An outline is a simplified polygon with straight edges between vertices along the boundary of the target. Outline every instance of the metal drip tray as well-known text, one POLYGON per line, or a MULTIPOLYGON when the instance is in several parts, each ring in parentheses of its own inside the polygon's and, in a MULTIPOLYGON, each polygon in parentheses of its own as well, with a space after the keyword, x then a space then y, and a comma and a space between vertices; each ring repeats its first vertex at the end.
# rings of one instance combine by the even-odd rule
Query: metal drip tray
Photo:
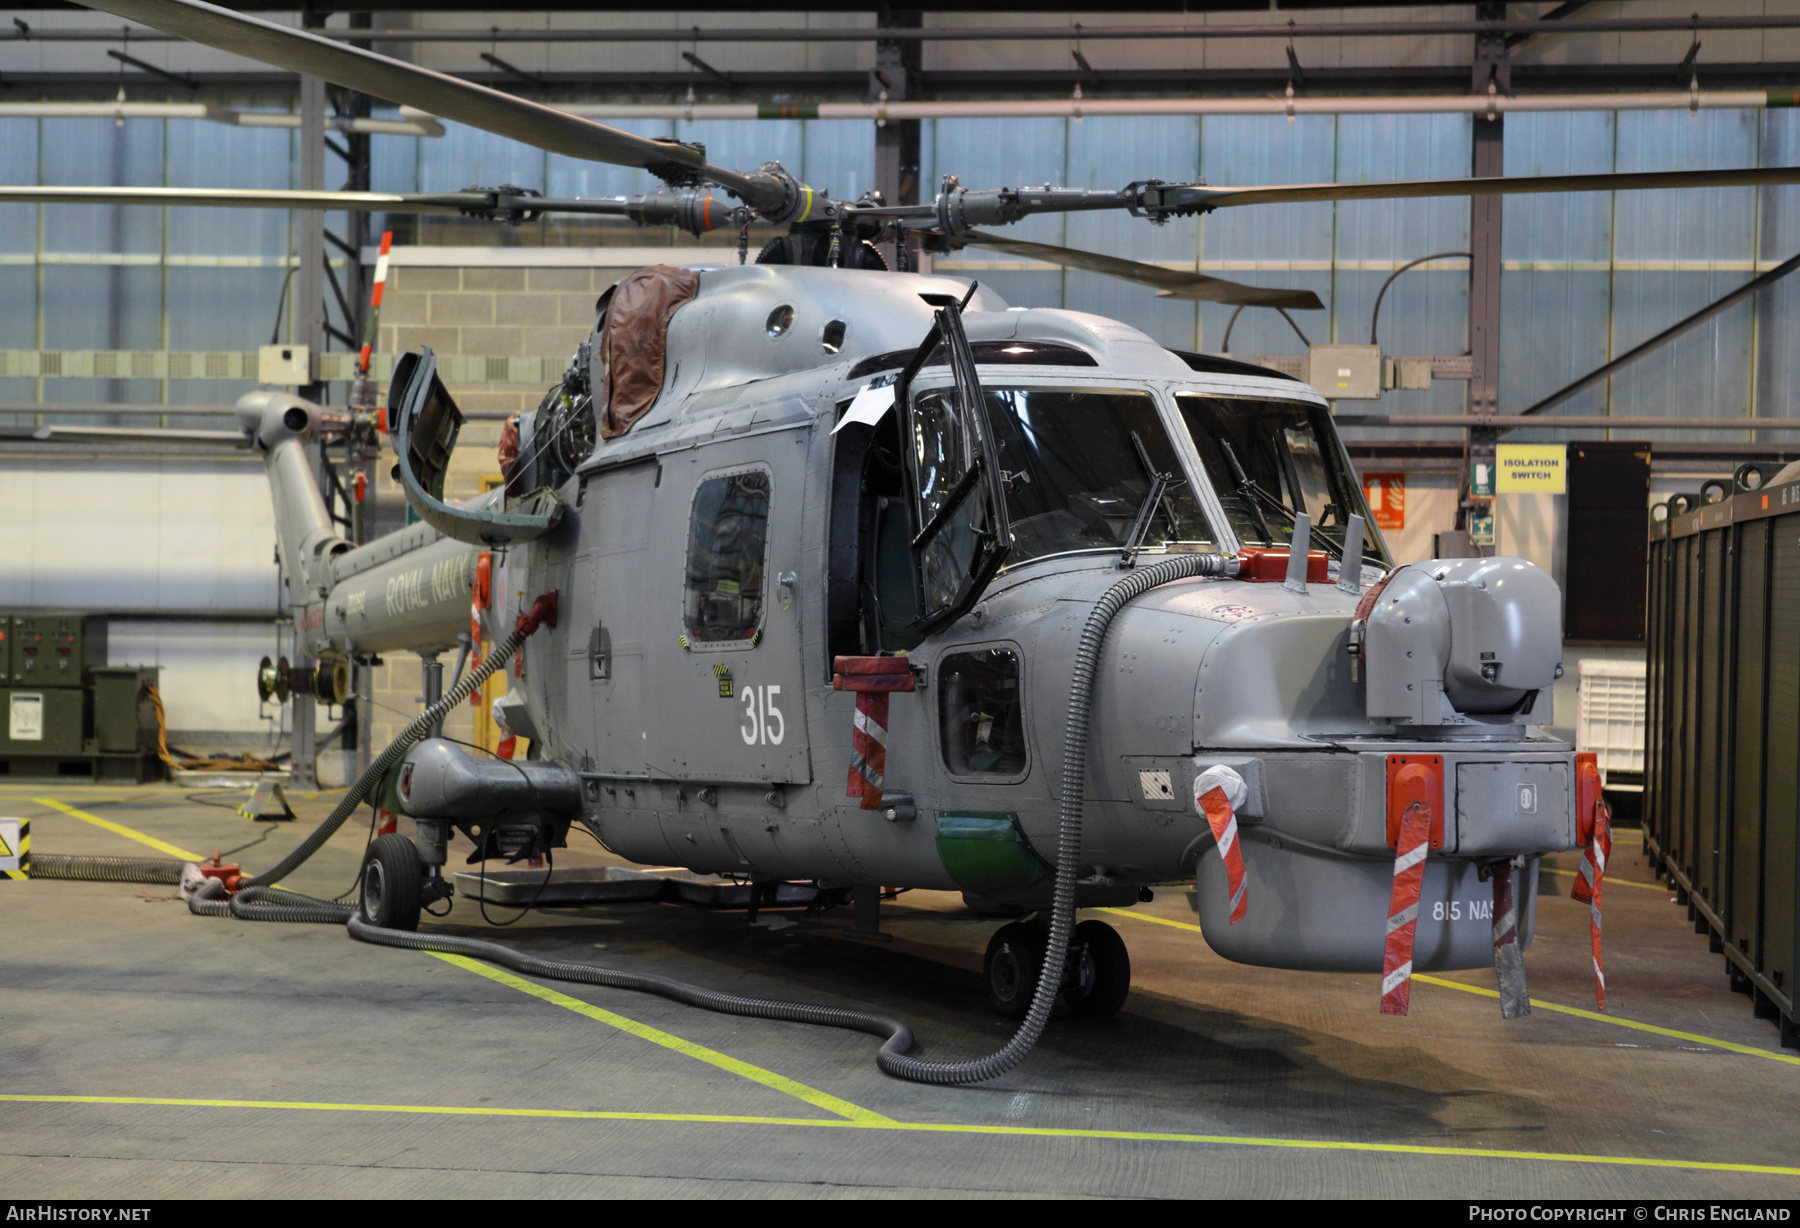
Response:
POLYGON ((663 897, 666 879, 661 875, 617 867, 587 867, 547 872, 535 869, 488 870, 484 877, 480 872, 460 872, 455 875, 457 895, 464 898, 515 907, 648 901, 663 897))
MULTIPOLYGON (((701 875, 690 872, 674 872, 661 875, 672 890, 670 898, 695 906, 724 909, 747 909, 751 901, 753 885, 711 875, 701 875)), ((818 887, 806 882, 781 882, 775 886, 774 900, 764 899, 760 907, 769 908, 804 907, 814 902, 820 894, 818 887)))

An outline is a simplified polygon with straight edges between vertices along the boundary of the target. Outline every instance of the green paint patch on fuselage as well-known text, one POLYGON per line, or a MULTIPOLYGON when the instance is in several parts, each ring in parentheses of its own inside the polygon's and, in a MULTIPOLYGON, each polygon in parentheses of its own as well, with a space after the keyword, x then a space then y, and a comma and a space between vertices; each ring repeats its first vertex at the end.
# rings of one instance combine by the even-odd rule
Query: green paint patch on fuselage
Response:
POLYGON ((1050 869, 1031 847, 1014 812, 965 811, 939 813, 936 822, 936 845, 941 862, 961 889, 975 895, 1001 895, 1029 888, 1050 873, 1050 869))

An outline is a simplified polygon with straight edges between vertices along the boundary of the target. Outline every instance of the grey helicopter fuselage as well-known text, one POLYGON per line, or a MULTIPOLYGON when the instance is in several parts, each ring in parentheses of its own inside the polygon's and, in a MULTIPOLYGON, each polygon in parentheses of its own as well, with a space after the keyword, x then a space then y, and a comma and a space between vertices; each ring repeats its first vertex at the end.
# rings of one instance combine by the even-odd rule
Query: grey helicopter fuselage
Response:
MULTIPOLYGON (((527 648, 523 720, 547 757, 572 765, 583 780, 582 820, 613 850, 635 861, 752 877, 956 890, 997 911, 1047 903, 1060 793, 1059 771, 1076 645, 1091 604, 1121 576, 1121 548, 1078 534, 1025 541, 1029 527, 1014 510, 1015 554, 966 615, 920 639, 883 612, 881 548, 897 539, 873 526, 866 457, 883 425, 832 430, 860 389, 893 374, 933 325, 928 295, 964 295, 962 281, 882 273, 751 265, 701 271, 701 293, 669 321, 664 393, 624 436, 602 441, 560 489, 569 512, 557 532, 511 550, 504 589, 513 606, 556 588, 566 603, 559 627, 527 648), (743 573, 761 583, 760 597, 730 638, 705 640, 694 618, 696 507, 736 474, 755 474, 767 516, 764 558, 743 573), (890 696, 883 795, 908 799, 892 819, 847 794, 857 696, 832 685, 837 655, 905 651, 917 689, 890 696), (948 819, 1006 820, 1024 841, 1012 879, 957 843, 1006 835, 948 819), (1014 719, 1009 739, 971 737, 970 723, 1014 719)), ((1382 574, 1372 561, 1360 591, 1207 578, 1162 586, 1129 604, 1110 627, 1098 676, 1079 900, 1085 906, 1131 904, 1145 885, 1198 878, 1204 929, 1215 948, 1239 958, 1304 967, 1378 967, 1394 853, 1386 835, 1386 759, 1410 748, 1441 755, 1463 806, 1428 870, 1427 898, 1455 903, 1419 929, 1419 966, 1481 965, 1492 958, 1477 862, 1573 846, 1575 800, 1569 747, 1526 732, 1549 719, 1549 678, 1505 718, 1420 711, 1413 722, 1372 719, 1346 642, 1359 599, 1382 574), (1241 817, 1255 903, 1243 924, 1226 926, 1224 877, 1191 791, 1196 772, 1213 762, 1233 763, 1253 788, 1241 817), (1542 796, 1533 815, 1500 805, 1520 783, 1542 796)), ((1207 532, 1164 548, 1238 554, 1242 544, 1181 408, 1185 396, 1293 406, 1317 434, 1310 442, 1348 473, 1323 397, 1298 381, 1186 360, 1128 325, 1071 311, 1011 308, 980 287, 962 318, 978 356, 982 390, 1026 404, 1083 395, 1099 415, 1129 395, 1162 428, 1207 532)), ((1557 669, 1561 627, 1555 585, 1527 562, 1486 559, 1453 564, 1465 587, 1520 575, 1538 661, 1508 668, 1557 669)), ((950 384, 948 368, 925 364, 912 386, 916 398, 950 384)), ((1084 514, 1107 497, 1082 491, 1084 514)))
MULTIPOLYGON (((1394 863, 1387 766, 1397 753, 1439 757, 1444 828, 1429 856, 1413 960, 1419 969, 1481 966, 1493 959, 1483 865, 1521 857, 1520 938, 1528 942, 1535 908, 1535 856, 1574 847, 1576 795, 1572 748, 1542 735, 1561 655, 1560 595, 1546 574, 1518 558, 1445 561, 1395 572, 1374 533, 1359 579, 1282 583, 1248 564, 1257 546, 1287 553, 1273 502, 1264 507, 1231 475, 1207 424, 1265 458, 1263 484, 1341 543, 1347 517, 1367 514, 1323 397, 1303 383, 1241 364, 1176 353, 1120 322, 1072 311, 1012 308, 980 287, 961 314, 995 430, 1015 546, 967 612, 921 635, 908 546, 922 529, 910 486, 889 477, 898 451, 931 452, 924 416, 900 410, 835 430, 858 392, 890 381, 933 327, 933 302, 964 297, 967 282, 911 274, 756 265, 699 269, 699 292, 668 320, 663 390, 643 416, 565 471, 530 446, 525 486, 552 485, 564 512, 549 533, 495 551, 489 625, 503 629, 542 592, 559 593, 559 622, 527 643, 505 702, 509 726, 574 784, 578 821, 628 860, 752 878, 960 891, 980 910, 1014 914, 1049 904, 1072 673, 1086 617, 1132 562, 1122 546, 1157 467, 1170 477, 1137 565, 1171 553, 1212 553, 1243 561, 1245 575, 1166 583, 1124 606, 1106 634, 1096 676, 1077 905, 1128 906, 1151 884, 1195 882, 1204 936, 1224 956, 1253 964, 1340 970, 1380 969, 1394 863), (838 657, 904 653, 914 688, 889 695, 880 808, 850 794, 858 694, 833 686, 838 657), (1232 926, 1225 871, 1192 790, 1197 774, 1216 763, 1233 767, 1250 791, 1238 814, 1249 885, 1247 917, 1232 926), (1394 595, 1357 610, 1385 575, 1394 595)), ((461 750, 431 741, 407 756, 436 786, 401 804, 420 817, 466 812, 483 773, 444 768, 461 750)), ((441 622, 467 597, 475 552, 410 528, 448 575, 441 622)), ((327 581, 308 602, 321 610, 315 652, 365 652, 327 581)), ((400 554, 362 577, 364 616, 382 624, 375 591, 410 561, 400 554)), ((918 405, 952 384, 942 359, 920 366, 908 392, 918 405)))

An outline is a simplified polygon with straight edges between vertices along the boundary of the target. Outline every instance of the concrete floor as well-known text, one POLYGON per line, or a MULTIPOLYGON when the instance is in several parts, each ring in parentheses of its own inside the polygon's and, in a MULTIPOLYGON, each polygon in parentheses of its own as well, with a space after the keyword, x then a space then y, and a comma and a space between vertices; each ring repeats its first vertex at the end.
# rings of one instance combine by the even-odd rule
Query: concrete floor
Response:
MULTIPOLYGON (((1552 876, 1527 964, 1538 1009, 1526 1020, 1502 1021, 1488 970, 1415 983, 1410 1017, 1381 1017, 1376 976, 1284 973, 1227 964, 1206 949, 1180 890, 1109 920, 1130 944, 1136 981, 1124 1014, 1107 1023, 1055 1022, 1025 1064, 990 1085, 952 1089, 915 1086, 881 1076, 865 1035, 713 1015, 644 995, 523 979, 427 954, 361 946, 335 928, 193 918, 168 887, 48 881, 0 883, 0 1187, 9 1198, 638 1196, 1739 1197, 1794 1199, 1800 1186, 1800 1062, 1728 987, 1723 965, 1649 877, 1630 832, 1621 832, 1607 894, 1609 1020, 1549 1010, 1593 1007, 1586 908, 1567 899, 1568 874, 1552 876)), ((441 925, 542 953, 679 976, 714 988, 867 1007, 905 1018, 933 1057, 991 1052, 1011 1031, 986 1010, 978 972, 993 923, 967 915, 956 896, 912 892, 884 908, 889 945, 850 940, 848 911, 751 927, 740 914, 657 904, 543 912, 498 932, 464 899, 441 925)), ((0 815, 29 816, 37 852, 158 856, 126 832, 203 855, 261 838, 234 859, 267 867, 330 808, 330 794, 296 800, 301 821, 269 831, 235 815, 235 796, 19 782, 0 787, 0 815)), ((345 831, 286 885, 329 897, 352 883, 367 830, 345 831)), ((581 836, 560 865, 612 860, 581 836)))

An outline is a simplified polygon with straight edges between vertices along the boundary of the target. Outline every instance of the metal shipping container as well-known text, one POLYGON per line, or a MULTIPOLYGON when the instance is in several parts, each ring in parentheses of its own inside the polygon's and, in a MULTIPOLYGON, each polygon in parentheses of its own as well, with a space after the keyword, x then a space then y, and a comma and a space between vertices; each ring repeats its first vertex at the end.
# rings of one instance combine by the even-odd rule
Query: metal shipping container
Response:
POLYGON ((1800 1048, 1793 983, 1800 963, 1800 916, 1795 911, 1800 859, 1795 830, 1800 814, 1800 481, 1785 486, 1751 491, 1651 524, 1648 553, 1647 740, 1644 818, 1645 853, 1724 961, 1732 986, 1751 997, 1756 1015, 1778 1020, 1782 1045, 1800 1048))

